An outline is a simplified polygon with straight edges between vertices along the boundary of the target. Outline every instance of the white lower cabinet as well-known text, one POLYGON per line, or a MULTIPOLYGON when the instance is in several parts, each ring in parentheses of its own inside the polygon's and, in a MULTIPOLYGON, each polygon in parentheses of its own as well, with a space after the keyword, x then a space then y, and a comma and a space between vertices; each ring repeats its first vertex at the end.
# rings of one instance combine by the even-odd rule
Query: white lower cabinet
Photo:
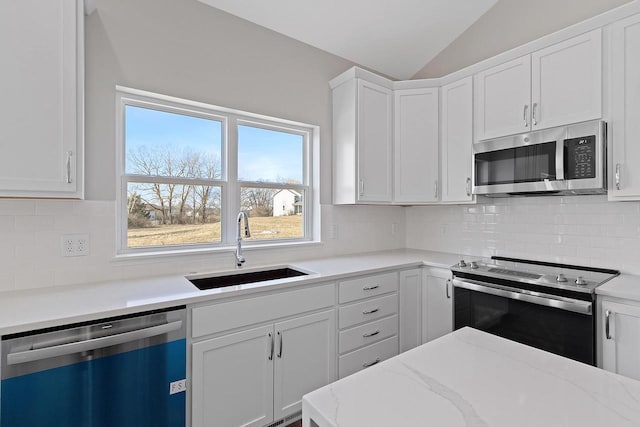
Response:
POLYGON ((417 268, 400 272, 400 289, 399 293, 400 303, 400 352, 403 352, 422 344, 421 320, 422 306, 422 302, 420 298, 423 280, 423 268, 417 268))
MULTIPOLYGON (((255 427, 267 425, 300 412, 303 395, 336 380, 336 342, 335 283, 299 290, 281 292, 253 298, 194 307, 192 311, 191 382, 191 426, 255 427), (208 319, 215 318, 216 313, 224 313, 229 324, 236 325, 242 317, 262 322, 245 328, 237 327, 230 333, 218 332, 215 324, 209 324, 208 319), (287 319, 274 314, 274 310, 269 304, 277 304, 278 300, 287 301, 287 319), (291 316, 297 307, 299 315, 291 316)), ((281 306, 278 311, 285 311, 281 306)))
POLYGON ((451 281, 451 271, 447 269, 428 267, 400 272, 400 351, 403 352, 444 335, 453 331, 453 291, 451 281))
POLYGON ((273 325, 268 325, 192 344, 192 426, 263 426, 273 420, 274 409, 272 392, 274 383, 272 358, 270 359, 273 325))
POLYGON ((334 309, 321 312, 222 336, 192 344, 192 426, 263 426, 301 411, 301 396, 333 381, 335 377, 335 318, 334 309))
POLYGON ((639 380, 640 380, 640 303, 627 302, 623 303, 604 300, 602 304, 601 315, 601 328, 603 361, 602 367, 606 370, 639 380))
POLYGON ((275 324, 275 355, 273 404, 274 408, 274 421, 291 415, 301 410, 301 399, 303 395, 332 382, 335 378, 335 313, 333 309, 323 312, 289 320, 275 324))
POLYGON ((347 376, 392 357, 398 354, 398 272, 392 272, 358 277, 340 282, 338 288, 340 305, 338 327, 339 327, 338 364, 339 379, 347 376))
POLYGON ((422 292, 422 343, 433 340, 453 331, 453 291, 451 277, 452 274, 450 270, 434 268, 425 268, 422 292))

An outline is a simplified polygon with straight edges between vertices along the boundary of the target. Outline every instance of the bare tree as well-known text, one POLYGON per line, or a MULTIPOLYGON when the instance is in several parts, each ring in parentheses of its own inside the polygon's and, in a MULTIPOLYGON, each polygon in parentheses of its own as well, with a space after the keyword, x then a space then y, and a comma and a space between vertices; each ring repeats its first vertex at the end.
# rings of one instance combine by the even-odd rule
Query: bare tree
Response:
POLYGON ((241 206, 243 210, 247 211, 250 216, 258 217, 273 216, 273 197, 277 190, 269 188, 255 188, 243 187, 241 191, 241 206))
MULTIPOLYGON (((128 153, 127 172, 140 175, 206 179, 219 179, 221 175, 221 164, 220 159, 217 155, 194 152, 190 150, 179 150, 167 146, 162 149, 150 151, 145 147, 141 147, 128 153)), ((206 223, 211 209, 220 205, 220 194, 214 187, 164 183, 139 184, 144 202, 157 211, 159 217, 162 224, 184 223, 189 221, 187 211, 191 209, 191 220, 194 224, 199 211, 202 223, 206 223)))

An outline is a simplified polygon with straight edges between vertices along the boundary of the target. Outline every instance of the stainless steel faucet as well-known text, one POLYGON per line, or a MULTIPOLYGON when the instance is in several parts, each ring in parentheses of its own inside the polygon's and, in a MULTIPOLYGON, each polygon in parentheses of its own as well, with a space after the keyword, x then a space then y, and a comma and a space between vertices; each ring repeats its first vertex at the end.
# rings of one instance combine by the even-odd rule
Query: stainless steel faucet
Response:
POLYGON ((236 260, 236 264, 237 268, 241 268, 245 260, 242 254, 241 241, 242 243, 242 234, 244 234, 244 237, 247 238, 251 237, 251 233, 250 233, 248 217, 245 211, 240 211, 237 218, 237 247, 235 252, 236 260), (244 233, 241 232, 241 223, 244 218, 244 233))

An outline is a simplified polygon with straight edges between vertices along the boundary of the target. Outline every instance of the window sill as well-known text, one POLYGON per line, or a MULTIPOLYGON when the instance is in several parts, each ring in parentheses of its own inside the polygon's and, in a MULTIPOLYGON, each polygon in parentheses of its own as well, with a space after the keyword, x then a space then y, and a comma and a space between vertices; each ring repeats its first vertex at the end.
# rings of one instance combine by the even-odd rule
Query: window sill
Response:
MULTIPOLYGON (((210 247, 202 248, 176 249, 120 253, 116 254, 112 261, 117 262, 163 258, 200 255, 231 253, 235 252, 237 246, 233 245, 231 246, 210 247)), ((253 244, 251 242, 245 242, 242 247, 243 252, 248 252, 261 250, 280 249, 302 247, 323 246, 323 241, 312 241, 286 242, 263 243, 253 244)))

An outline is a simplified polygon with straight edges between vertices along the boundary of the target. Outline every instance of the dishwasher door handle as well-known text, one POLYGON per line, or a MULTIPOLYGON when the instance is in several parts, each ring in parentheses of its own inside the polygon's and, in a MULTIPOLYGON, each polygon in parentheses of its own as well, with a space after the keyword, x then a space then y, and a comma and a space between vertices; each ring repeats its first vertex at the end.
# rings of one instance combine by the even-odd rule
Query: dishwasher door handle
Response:
POLYGON ((12 353, 7 355, 7 364, 11 365, 24 363, 46 359, 86 351, 88 351, 152 337, 181 329, 183 322, 180 320, 160 325, 136 330, 119 334, 54 346, 12 353))

